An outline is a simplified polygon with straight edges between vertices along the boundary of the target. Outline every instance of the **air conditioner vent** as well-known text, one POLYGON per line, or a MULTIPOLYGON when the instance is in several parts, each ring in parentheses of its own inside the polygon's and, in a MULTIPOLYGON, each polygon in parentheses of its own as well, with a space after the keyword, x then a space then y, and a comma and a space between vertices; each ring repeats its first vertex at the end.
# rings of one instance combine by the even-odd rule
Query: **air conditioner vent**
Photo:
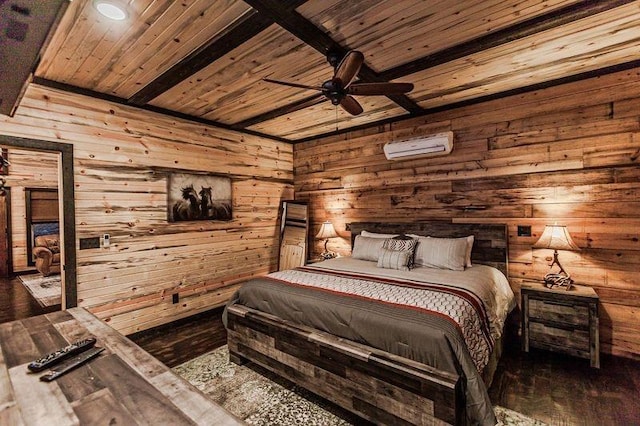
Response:
POLYGON ((453 132, 450 131, 426 136, 414 137, 391 142, 384 145, 384 152, 387 159, 392 160, 405 160, 430 156, 445 155, 450 153, 453 147, 453 132))

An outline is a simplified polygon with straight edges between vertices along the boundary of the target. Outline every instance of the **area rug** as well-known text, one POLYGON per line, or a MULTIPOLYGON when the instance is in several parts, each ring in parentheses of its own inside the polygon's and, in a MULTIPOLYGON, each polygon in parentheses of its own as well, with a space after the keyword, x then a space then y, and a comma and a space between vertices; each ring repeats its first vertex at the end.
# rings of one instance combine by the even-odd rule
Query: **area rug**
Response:
POLYGON ((27 275, 19 275, 18 277, 27 289, 42 307, 46 307, 56 305, 61 303, 61 276, 58 274, 45 277, 39 274, 31 274, 27 275))
MULTIPOLYGON (((241 366, 230 363, 227 347, 224 346, 173 368, 174 372, 184 378, 220 405, 250 425, 276 426, 281 425, 314 425, 333 426, 360 425, 368 423, 358 417, 287 381, 252 363, 241 366)), ((544 426, 545 424, 509 409, 498 406, 494 408, 499 424, 507 426, 544 426)))

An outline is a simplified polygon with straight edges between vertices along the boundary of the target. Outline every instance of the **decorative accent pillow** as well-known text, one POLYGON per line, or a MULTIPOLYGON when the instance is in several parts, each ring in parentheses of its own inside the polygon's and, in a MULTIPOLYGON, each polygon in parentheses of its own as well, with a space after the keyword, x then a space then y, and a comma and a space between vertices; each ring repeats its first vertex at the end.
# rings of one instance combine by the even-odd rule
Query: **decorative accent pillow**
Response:
POLYGON ((467 238, 443 238, 428 237, 424 238, 420 238, 415 252, 414 261, 415 265, 444 269, 448 269, 460 271, 464 270, 467 259, 467 251, 468 243, 467 238))
POLYGON ((409 265, 410 261, 413 256, 413 250, 393 250, 382 247, 377 262, 377 267, 382 268, 391 269, 402 270, 406 271, 410 269, 408 265, 409 265))
POLYGON ((354 240, 354 245, 352 251, 351 258, 372 261, 378 261, 379 253, 385 241, 384 239, 378 238, 363 237, 362 235, 357 235, 354 240))
POLYGON ((402 235, 399 236, 395 237, 384 240, 383 247, 387 249, 394 250, 414 250, 418 241, 412 238, 402 235))
POLYGON ((410 270, 413 266, 414 256, 414 252, 418 241, 410 237, 404 235, 400 235, 395 237, 384 241, 383 248, 386 249, 396 251, 410 251, 411 255, 406 265, 410 270))

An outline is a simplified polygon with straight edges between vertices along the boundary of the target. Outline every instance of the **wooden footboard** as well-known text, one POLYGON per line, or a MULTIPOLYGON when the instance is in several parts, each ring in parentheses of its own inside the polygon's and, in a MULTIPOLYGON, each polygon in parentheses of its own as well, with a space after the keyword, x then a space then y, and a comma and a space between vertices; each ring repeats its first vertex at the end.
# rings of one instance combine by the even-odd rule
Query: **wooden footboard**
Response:
POLYGON ((347 340, 307 327, 292 324, 274 316, 239 305, 228 306, 228 344, 231 360, 237 364, 250 360, 366 419, 379 424, 415 424, 419 425, 464 424, 466 420, 463 378, 374 348, 347 340))

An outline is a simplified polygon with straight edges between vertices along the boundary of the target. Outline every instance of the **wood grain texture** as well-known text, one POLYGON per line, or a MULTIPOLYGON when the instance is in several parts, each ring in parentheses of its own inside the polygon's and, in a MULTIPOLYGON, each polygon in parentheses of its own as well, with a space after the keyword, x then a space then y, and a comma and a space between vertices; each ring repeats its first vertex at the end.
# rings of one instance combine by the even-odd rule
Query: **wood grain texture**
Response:
POLYGON ((463 387, 458 376, 379 350, 343 339, 306 327, 292 324, 270 315, 243 306, 233 305, 227 309, 229 322, 228 343, 232 360, 248 359, 314 392, 368 420, 390 424, 463 424, 465 417, 463 387))
POLYGON ((79 250, 77 260, 78 282, 78 304, 88 308, 123 333, 132 333, 204 311, 224 304, 238 282, 277 269, 277 239, 276 226, 280 201, 292 198, 292 149, 290 145, 188 122, 120 105, 32 85, 14 118, 0 118, 0 132, 10 135, 63 142, 73 144, 77 238, 95 237, 109 232, 112 245, 107 249, 79 250), (175 223, 167 222, 167 175, 173 171, 209 173, 230 176, 232 180, 233 221, 228 222, 206 221, 175 223), (178 294, 180 303, 172 303, 173 294, 178 294))
POLYGON ((113 329, 82 308, 73 308, 69 310, 0 325, 0 333, 3 337, 0 343, 0 375, 3 404, 0 410, 0 418, 17 420, 15 424, 36 425, 53 422, 60 425, 89 424, 100 422, 139 424, 241 424, 238 420, 203 395, 195 388, 174 374, 164 365, 113 329), (51 383, 39 382, 39 374, 28 374, 26 365, 29 361, 89 335, 96 337, 98 345, 107 349, 100 356, 51 383), (37 339, 45 330, 50 339, 46 342, 37 339))
POLYGON ((522 312, 522 349, 528 353, 530 347, 536 347, 564 353, 589 359, 592 367, 600 368, 600 349, 598 303, 598 297, 595 291, 590 287, 574 285, 570 291, 563 288, 546 289, 540 282, 525 282, 520 287, 522 312))
POLYGON ((320 2, 310 1, 296 9, 304 16, 320 28, 334 35, 336 42, 348 45, 363 52, 367 63, 379 72, 422 57, 479 36, 576 2, 571 0, 536 1, 514 2, 494 0, 478 2, 472 0, 432 3, 413 0, 400 2, 378 1, 369 1, 366 8, 357 3, 347 3, 337 0, 320 2), (425 40, 425 33, 431 35, 425 40), (384 43, 380 43, 380 38, 384 38, 384 43))
MULTIPOLYGON (((58 173, 58 153, 39 152, 10 148, 8 155, 11 164, 8 175, 5 176, 7 186, 11 187, 11 235, 12 265, 14 273, 34 270, 33 266, 28 266, 28 258, 31 254, 27 250, 27 241, 28 235, 27 226, 26 189, 55 189, 59 186, 58 173)), ((57 217, 52 220, 57 221, 57 217)))
POLYGON ((54 37, 51 47, 47 51, 38 72, 38 76, 69 83, 122 97, 128 98, 198 47, 221 32, 231 23, 249 9, 244 3, 227 0, 210 1, 200 0, 187 2, 157 1, 144 0, 131 5, 129 12, 131 19, 124 23, 112 21, 101 16, 89 0, 74 1, 54 37))
POLYGON ((71 3, 34 74, 38 78, 129 100, 136 105, 162 109, 225 125, 252 123, 245 130, 296 140, 344 129, 423 113, 423 108, 433 108, 498 95, 559 79, 574 78, 588 71, 610 73, 609 67, 628 66, 637 60, 637 2, 630 0, 609 0, 605 2, 581 2, 574 0, 506 0, 425 2, 420 0, 347 2, 342 1, 206 0, 173 1, 165 0, 139 0, 127 6, 128 19, 117 23, 100 16, 91 0, 77 0, 71 3), (387 77, 415 83, 415 89, 407 95, 373 96, 358 96, 366 112, 358 116, 338 115, 328 102, 319 105, 312 101, 302 110, 292 108, 317 91, 287 88, 262 81, 268 77, 317 87, 332 76, 332 70, 325 58, 325 51, 339 45, 341 50, 360 49, 366 56, 358 77, 364 81, 386 81, 387 77), (252 120, 257 117, 270 118, 259 123, 252 120), (269 115, 274 109, 285 115, 269 115))
MULTIPOLYGON (((638 198, 640 175, 640 123, 640 89, 637 84, 640 68, 609 75, 429 115, 384 126, 311 141, 295 145, 294 163, 296 198, 310 203, 311 233, 316 232, 323 221, 330 220, 342 238, 329 241, 329 249, 347 255, 350 249, 350 235, 345 226, 353 222, 410 222, 432 220, 445 220, 457 223, 506 223, 508 228, 509 279, 516 294, 522 279, 539 279, 548 272, 552 251, 531 248, 547 224, 556 222, 567 225, 581 252, 561 252, 562 263, 577 282, 593 287, 600 296, 600 337, 603 351, 628 356, 640 355, 640 328, 634 317, 640 298, 640 283, 636 277, 640 259, 640 220, 638 198), (382 151, 383 143, 409 135, 430 134, 448 130, 455 131, 454 150, 450 156, 394 162, 387 161, 382 151), (517 235, 517 225, 531 225, 531 237, 517 235)), ((322 252, 321 241, 314 241, 311 258, 322 252)))
MULTIPOLYGON (((529 353, 522 352, 514 329, 506 328, 506 344, 489 392, 492 403, 514 410, 551 425, 579 425, 596 418, 602 424, 621 425, 633 424, 640 416, 640 404, 634 404, 633 396, 640 393, 640 361, 603 354, 600 371, 589 367, 589 361, 558 353, 552 353, 534 348, 529 353)), ((193 357, 221 346, 226 340, 213 341, 207 350, 203 343, 204 335, 226 336, 226 330, 221 320, 221 310, 217 310, 217 315, 213 314, 206 318, 196 317, 183 320, 175 327, 171 325, 163 327, 143 342, 136 339, 135 342, 155 357, 166 363, 182 363, 190 351, 176 349, 194 347, 193 357), (172 355, 166 350, 174 344, 178 345, 172 355)))

